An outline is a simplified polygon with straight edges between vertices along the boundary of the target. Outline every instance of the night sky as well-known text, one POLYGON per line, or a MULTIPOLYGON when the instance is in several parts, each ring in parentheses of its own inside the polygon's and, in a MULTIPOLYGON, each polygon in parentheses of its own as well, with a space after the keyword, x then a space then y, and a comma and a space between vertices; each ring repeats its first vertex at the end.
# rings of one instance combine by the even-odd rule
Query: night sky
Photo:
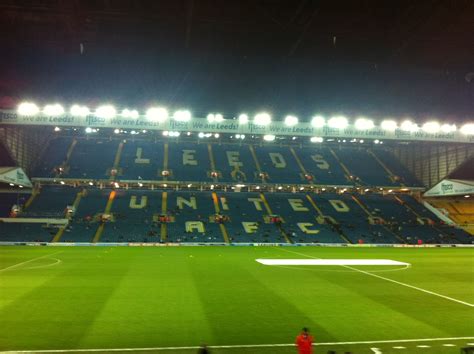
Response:
POLYGON ((316 113, 326 114, 341 113, 384 118, 388 116, 461 121, 472 120, 474 105, 474 64, 474 1, 401 1, 396 3, 379 1, 198 1, 12 1, 0 3, 0 29, 2 41, 0 60, 0 104, 6 108, 21 99, 31 99, 39 103, 85 103, 92 107, 104 102, 141 109, 157 102, 171 108, 189 108, 196 117, 211 112, 222 112, 227 117, 263 110, 271 112, 275 118, 292 113, 304 120, 316 113))

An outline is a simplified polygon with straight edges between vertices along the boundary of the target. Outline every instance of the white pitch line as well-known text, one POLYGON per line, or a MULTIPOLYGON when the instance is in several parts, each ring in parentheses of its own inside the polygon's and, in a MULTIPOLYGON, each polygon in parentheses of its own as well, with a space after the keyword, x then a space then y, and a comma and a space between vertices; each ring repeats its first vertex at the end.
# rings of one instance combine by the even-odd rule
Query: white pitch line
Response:
MULTIPOLYGON (((118 352, 122 351, 126 352, 141 351, 159 351, 182 350, 192 350, 201 348, 196 346, 184 346, 180 347, 177 346, 173 347, 156 347, 134 348, 111 348, 89 349, 78 349, 32 350, 0 351, 1 354, 28 353, 52 353, 75 352, 118 352)), ((449 338, 433 338, 411 339, 384 340, 376 341, 357 341, 337 342, 313 343, 313 346, 328 346, 349 345, 372 344, 398 343, 419 342, 445 341, 462 340, 473 340, 474 337, 453 337, 449 338)), ((290 343, 288 344, 266 344, 232 345, 222 345, 208 346, 212 349, 227 349, 250 348, 277 347, 294 347, 295 343, 290 343)))
MULTIPOLYGON (((345 265, 341 265, 341 266, 367 275, 387 281, 403 286, 416 290, 429 294, 442 298, 470 307, 474 307, 474 304, 470 303, 460 300, 428 290, 424 289, 408 284, 404 283, 388 278, 375 274, 345 265)), ((320 259, 315 257, 314 257, 301 253, 284 249, 284 251, 289 252, 301 255, 309 258, 320 259)))
POLYGON ((10 266, 2 269, 0 269, 0 273, 1 272, 26 264, 36 260, 44 258, 58 254, 63 252, 65 251, 60 251, 56 252, 38 257, 10 266))

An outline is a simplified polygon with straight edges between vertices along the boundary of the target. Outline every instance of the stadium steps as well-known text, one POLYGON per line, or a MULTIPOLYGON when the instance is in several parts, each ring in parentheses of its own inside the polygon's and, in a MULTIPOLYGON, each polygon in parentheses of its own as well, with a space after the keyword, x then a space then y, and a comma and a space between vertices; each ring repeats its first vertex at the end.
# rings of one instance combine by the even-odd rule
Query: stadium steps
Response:
POLYGON ((40 192, 39 188, 34 188, 32 192, 32 193, 28 199, 25 203, 24 208, 25 210, 29 208, 35 199, 40 193, 40 192))
MULTIPOLYGON (((320 209, 309 194, 306 194, 306 197, 309 202, 316 211, 321 218, 324 218, 324 215, 320 209)), ((338 228, 337 232, 344 242, 351 244, 354 243, 349 240, 349 239, 340 228, 339 230, 338 228)))
MULTIPOLYGON (((105 208, 104 213, 105 214, 110 214, 110 213, 113 203, 116 193, 115 191, 111 191, 105 208)), ((105 226, 105 222, 101 222, 96 232, 92 241, 92 243, 98 243, 103 233, 105 226)))
MULTIPOLYGON (((167 213, 167 207, 168 193, 164 191, 163 193, 162 191, 162 198, 161 213, 162 215, 166 215, 167 213)), ((167 224, 165 223, 161 223, 160 228, 160 234, 161 240, 162 242, 166 242, 167 238, 167 224)))
MULTIPOLYGON (((290 151, 294 158, 301 171, 303 175, 304 178, 308 173, 306 169, 302 163, 299 157, 293 147, 290 147, 290 151)), ((313 180, 310 180, 306 182, 310 183, 308 184, 313 184, 313 180)))
MULTIPOLYGON (((169 160, 169 144, 167 143, 165 143, 163 147, 164 148, 163 155, 163 171, 167 171, 168 170, 169 160)), ((163 181, 167 181, 169 177, 165 176, 159 176, 163 178, 163 181)))
MULTIPOLYGON (((261 172, 262 174, 261 166, 258 160, 257 155, 253 146, 251 145, 249 145, 249 149, 252 157, 254 161, 257 172, 260 177, 261 172)), ((262 177, 261 180, 262 183, 265 183, 265 177, 262 177)))
MULTIPOLYGON (((367 151, 377 162, 381 167, 385 170, 392 182, 397 182, 397 178, 396 177, 394 173, 390 170, 386 164, 382 162, 380 158, 375 154, 375 152, 369 149, 367 151)), ((401 182, 398 182, 403 187, 405 187, 405 184, 401 182)))
MULTIPOLYGON (((409 202, 405 202, 400 199, 401 198, 396 197, 395 199, 400 203, 404 204, 405 205, 418 217, 422 217, 409 202)), ((442 234, 446 237, 452 237, 442 228, 438 227, 435 225, 432 227, 441 234, 442 234)), ((411 198, 415 201, 413 202, 419 204, 421 208, 425 208, 418 198, 411 198)), ((453 238, 460 243, 464 243, 458 237, 454 236, 453 238)), ((463 228, 466 232, 470 233, 470 232, 463 228)), ((459 225, 457 226, 463 226, 461 225, 457 224, 459 225)))
MULTIPOLYGON (((230 243, 229 235, 225 226, 225 224, 221 223, 219 226, 221 232, 224 240, 226 243, 230 243)), ((212 198, 216 214, 219 214, 220 212, 219 201, 217 194, 214 192, 212 192, 212 198)))
MULTIPOLYGON (((373 216, 370 212, 364 205, 362 201, 354 195, 351 195, 351 197, 357 204, 367 215, 368 217, 372 217, 373 216)), ((385 231, 386 230, 389 233, 395 236, 397 240, 398 240, 402 243, 405 244, 407 241, 400 236, 389 228, 384 225, 381 225, 385 231)))
MULTIPOLYGON (((73 139, 70 146, 69 147, 66 154, 66 158, 64 162, 60 165, 67 170, 67 166, 69 166, 69 163, 74 149, 78 142, 77 139, 73 139)), ((57 178, 61 177, 60 176, 58 173, 54 176, 57 178)))
MULTIPOLYGON (((66 229, 66 227, 60 227, 58 231, 53 238, 51 242, 59 242, 61 239, 66 229)), ((81 190, 81 191, 77 193, 74 202, 73 200, 73 205, 72 205, 75 210, 77 210, 79 206, 81 199, 83 195, 83 190, 81 190)))
MULTIPOLYGON (((264 205, 268 215, 272 215, 273 213, 270 206, 263 193, 259 193, 260 195, 260 197, 264 205)), ((279 231, 282 235, 287 243, 292 243, 289 237, 282 227, 281 225, 276 225, 279 231)))
MULTIPOLYGON (((421 220, 421 219, 425 218, 417 212, 413 206, 409 203, 404 201, 397 196, 394 196, 395 200, 396 200, 401 204, 407 207, 415 216, 421 220)), ((448 238, 450 237, 444 230, 434 225, 432 227, 438 232, 448 238)), ((459 243, 463 242, 456 237, 453 238, 458 241, 459 243)), ((414 198, 412 199, 416 202, 414 203, 419 203, 419 201, 414 198)), ((444 242, 439 242, 442 243, 444 242)))
MULTIPOLYGON (((211 144, 207 144, 207 147, 211 171, 217 171, 214 156, 212 146, 211 144)), ((213 182, 218 182, 218 177, 213 177, 213 182)))
MULTIPOLYGON (((112 169, 116 171, 118 171, 121 158, 122 152, 123 152, 124 144, 123 142, 120 142, 117 148, 112 169)), ((118 172, 117 173, 117 174, 114 174, 110 173, 110 181, 114 181, 116 180, 118 172)))
POLYGON ((352 179, 351 176, 353 176, 353 175, 341 160, 334 150, 332 148, 328 148, 330 152, 341 167, 345 174, 345 176, 348 182, 353 180, 352 179))

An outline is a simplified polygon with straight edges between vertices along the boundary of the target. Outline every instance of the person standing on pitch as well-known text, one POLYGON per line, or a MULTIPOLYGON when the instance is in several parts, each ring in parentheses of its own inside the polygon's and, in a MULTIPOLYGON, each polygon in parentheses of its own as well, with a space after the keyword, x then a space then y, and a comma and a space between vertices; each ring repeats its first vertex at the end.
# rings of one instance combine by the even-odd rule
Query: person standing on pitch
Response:
POLYGON ((210 352, 206 344, 202 344, 198 352, 198 354, 210 354, 210 352))
POLYGON ((298 348, 298 353, 301 354, 311 354, 313 353, 312 348, 313 338, 309 333, 309 329, 305 327, 302 331, 296 338, 296 345, 298 348))

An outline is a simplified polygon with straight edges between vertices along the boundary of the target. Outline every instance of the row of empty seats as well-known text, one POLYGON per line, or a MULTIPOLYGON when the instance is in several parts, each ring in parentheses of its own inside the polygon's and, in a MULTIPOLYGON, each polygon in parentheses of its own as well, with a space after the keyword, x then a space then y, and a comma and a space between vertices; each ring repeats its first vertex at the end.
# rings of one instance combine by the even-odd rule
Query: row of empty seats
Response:
POLYGON ((51 141, 37 167, 32 173, 32 177, 57 177, 83 179, 107 179, 112 176, 118 180, 149 180, 193 182, 197 181, 299 184, 382 186, 421 186, 408 170, 404 168, 390 152, 379 149, 369 150, 364 147, 341 147, 333 148, 317 145, 294 147, 274 145, 262 145, 177 142, 94 139, 57 137, 51 141))
MULTIPOLYGON (((119 242, 202 242, 221 243, 225 242, 264 243, 471 243, 471 236, 461 230, 443 224, 437 217, 411 196, 370 194, 363 195, 327 193, 318 194, 286 193, 211 192, 164 190, 103 190, 45 186, 33 197, 31 204, 16 216, 20 217, 41 218, 70 218, 68 226, 63 230, 61 225, 41 224, 20 224, 0 223, 0 241, 119 242)), ((18 203, 12 198, 10 203, 18 203)))

